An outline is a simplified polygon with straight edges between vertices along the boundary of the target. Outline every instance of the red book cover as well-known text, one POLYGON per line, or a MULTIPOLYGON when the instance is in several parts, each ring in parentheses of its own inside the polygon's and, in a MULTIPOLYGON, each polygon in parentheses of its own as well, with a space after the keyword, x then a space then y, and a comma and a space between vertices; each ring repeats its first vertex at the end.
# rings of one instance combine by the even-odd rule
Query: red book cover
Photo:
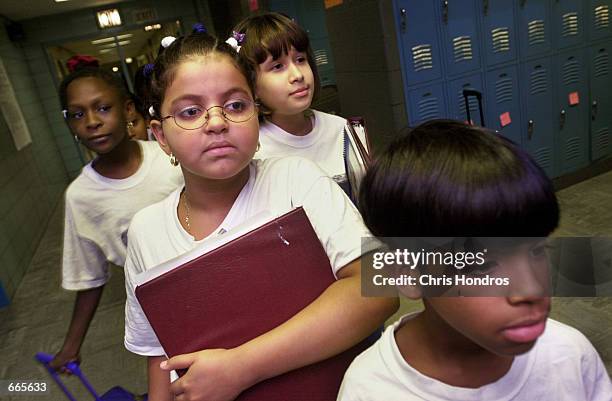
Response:
MULTIPOLYGON (((234 348, 280 325, 312 302, 335 280, 328 257, 303 209, 300 207, 268 222, 229 242, 179 265, 159 276, 136 287, 136 296, 168 357, 211 348, 234 348)), ((246 390, 236 400, 244 401, 335 401, 345 371, 354 358, 368 346, 365 341, 339 355, 264 381, 246 390)))

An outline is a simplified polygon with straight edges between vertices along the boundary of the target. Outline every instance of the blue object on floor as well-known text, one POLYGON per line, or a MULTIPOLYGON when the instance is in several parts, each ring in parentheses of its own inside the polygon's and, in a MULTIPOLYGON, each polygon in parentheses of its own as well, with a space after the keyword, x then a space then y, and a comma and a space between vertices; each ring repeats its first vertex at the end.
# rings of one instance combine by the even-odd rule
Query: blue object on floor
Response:
MULTIPOLYGON (((94 397, 95 401, 147 401, 147 395, 139 396, 133 394, 119 386, 115 386, 106 392, 101 396, 98 395, 85 376, 76 362, 69 362, 64 366, 68 369, 78 378, 91 394, 94 397)), ((35 359, 45 366, 45 367, 54 380, 70 401, 77 401, 64 384, 60 376, 60 374, 50 367, 49 364, 53 359, 52 355, 40 352, 35 355, 35 359)))

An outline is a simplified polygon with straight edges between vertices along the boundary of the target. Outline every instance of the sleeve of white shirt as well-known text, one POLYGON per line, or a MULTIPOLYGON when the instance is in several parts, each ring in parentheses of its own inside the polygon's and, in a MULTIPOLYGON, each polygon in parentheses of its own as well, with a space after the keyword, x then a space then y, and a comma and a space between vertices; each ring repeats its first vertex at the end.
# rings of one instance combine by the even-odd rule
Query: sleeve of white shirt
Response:
POLYGON ((100 248, 95 242, 80 235, 77 229, 79 222, 77 222, 69 199, 66 199, 63 247, 62 276, 62 287, 65 289, 79 291, 99 287, 107 283, 110 277, 110 271, 106 257, 100 248))
POLYGON ((608 401, 612 400, 612 382, 602 361, 598 353, 589 341, 585 339, 584 343, 586 348, 582 362, 583 366, 583 370, 582 374, 586 389, 586 400, 591 401, 608 401))
POLYGON ((144 270, 143 262, 141 254, 136 226, 137 217, 133 220, 128 232, 128 244, 125 268, 126 301, 125 312, 125 330, 124 345, 130 351, 137 354, 147 356, 160 356, 165 354, 163 349, 144 313, 135 295, 135 276, 144 270))
POLYGON ((329 178, 312 162, 302 159, 298 169, 300 178, 295 180, 297 193, 302 192, 301 197, 302 204, 314 229, 322 243, 330 260, 335 276, 340 269, 361 256, 379 247, 380 243, 374 238, 365 225, 359 212, 335 181, 329 178))

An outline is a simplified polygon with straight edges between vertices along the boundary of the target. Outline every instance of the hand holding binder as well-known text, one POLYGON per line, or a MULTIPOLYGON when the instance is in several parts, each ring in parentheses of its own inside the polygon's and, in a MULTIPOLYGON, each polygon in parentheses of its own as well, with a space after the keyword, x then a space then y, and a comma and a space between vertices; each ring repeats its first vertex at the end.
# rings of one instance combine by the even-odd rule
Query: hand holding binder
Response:
MULTIPOLYGON (((141 278, 135 292, 144 312, 166 353, 170 357, 206 349, 234 348, 275 328, 306 307, 335 281, 328 257, 302 208, 298 208, 282 216, 273 219, 235 239, 188 261, 180 258, 162 267, 168 271, 156 277, 148 271, 146 283, 141 278)), ((287 401, 325 401, 335 399, 345 370, 356 355, 369 345, 363 342, 343 353, 328 359, 261 382, 242 393, 237 399, 241 401, 287 401)))

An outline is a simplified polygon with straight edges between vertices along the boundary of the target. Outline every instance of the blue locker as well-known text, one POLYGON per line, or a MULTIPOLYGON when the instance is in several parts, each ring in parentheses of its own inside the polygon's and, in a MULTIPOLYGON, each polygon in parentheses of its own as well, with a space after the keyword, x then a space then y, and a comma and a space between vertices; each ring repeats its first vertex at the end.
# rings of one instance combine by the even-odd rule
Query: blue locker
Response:
MULTIPOLYGON (((467 115, 463 93, 463 89, 471 89, 476 90, 484 94, 484 90, 480 73, 477 73, 451 81, 448 84, 448 91, 449 117, 456 120, 465 121, 467 120, 467 115)), ((476 125, 484 125, 480 118, 478 107, 478 100, 473 96, 468 99, 471 118, 476 125)), ((484 100, 483 101, 483 107, 485 107, 484 100)), ((482 111, 486 113, 486 108, 482 111)))
POLYGON ((611 42, 600 45, 593 46, 589 49, 590 87, 590 96, 591 105, 590 120, 591 148, 591 158, 595 160, 606 157, 612 156, 612 93, 610 90, 611 79, 610 70, 610 60, 611 42))
POLYGON ((521 58, 541 57, 552 50, 552 29, 549 0, 519 0, 518 9, 518 34, 521 58))
POLYGON ((588 16, 588 21, 589 39, 592 41, 612 37, 612 22, 610 19, 610 14, 612 11, 612 0, 590 0, 588 5, 589 9, 587 10, 588 16))
POLYGON ((487 127, 497 130, 503 135, 521 146, 521 132, 520 99, 517 72, 517 66, 507 66, 488 72, 486 76, 486 82, 487 94, 486 98, 487 106, 487 127))
POLYGON ((435 20, 434 2, 424 2, 417 0, 397 0, 393 2, 396 19, 398 40, 403 67, 405 85, 410 86, 437 79, 442 78, 442 67, 437 30, 435 20))
POLYGON ((581 45, 584 43, 586 33, 585 32, 586 19, 584 13, 583 0, 552 0, 552 11, 554 27, 554 44, 556 49, 564 49, 570 47, 581 45))
POLYGON ((557 138, 556 149, 559 174, 569 173, 587 165, 589 160, 588 154, 589 148, 588 121, 589 101, 587 79, 587 71, 584 60, 583 49, 579 49, 557 55, 555 59, 555 78, 557 89, 556 97, 557 131, 557 138))
POLYGON ((482 15, 482 37, 484 45, 487 66, 514 61, 517 57, 517 47, 515 30, 514 9, 512 0, 499 0, 491 1, 485 0, 481 3, 482 9, 478 10, 478 15, 482 15))
POLYGON ((443 42, 442 46, 447 75, 453 76, 480 69, 480 52, 478 36, 478 24, 473 0, 465 1, 440 1, 439 4, 437 20, 429 22, 439 23, 442 28, 442 34, 443 42))
POLYGON ((431 119, 442 118, 447 116, 446 105, 443 86, 441 83, 411 90, 408 95, 409 99, 409 112, 408 114, 410 125, 414 126, 431 119))
POLYGON ((551 68, 550 57, 546 57, 521 64, 522 83, 521 88, 521 98, 523 110, 523 129, 521 129, 522 141, 524 147, 545 171, 550 178, 558 175, 556 171, 554 136, 555 129, 554 125, 555 115, 553 111, 553 74, 551 68))

